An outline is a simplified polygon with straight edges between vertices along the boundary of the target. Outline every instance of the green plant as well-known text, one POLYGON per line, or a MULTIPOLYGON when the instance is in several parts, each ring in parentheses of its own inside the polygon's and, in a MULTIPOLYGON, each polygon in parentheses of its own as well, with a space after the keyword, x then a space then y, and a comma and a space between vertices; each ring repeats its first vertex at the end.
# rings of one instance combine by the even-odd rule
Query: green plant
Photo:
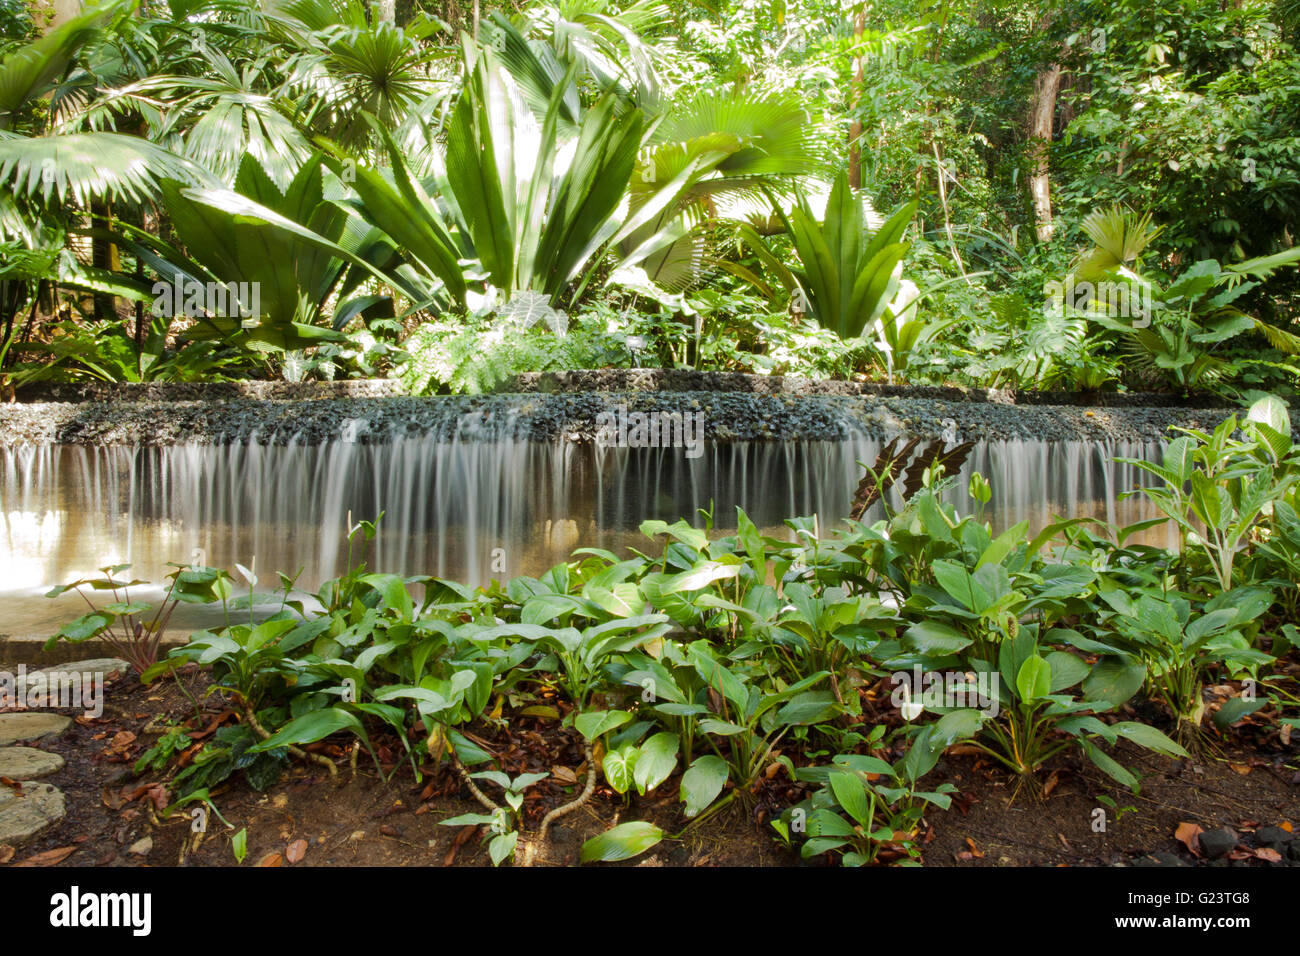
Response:
MULTIPOLYGON (((917 789, 917 778, 930 770, 938 755, 925 759, 920 767, 906 757, 892 765, 877 756, 858 754, 838 754, 832 760, 832 766, 803 768, 796 773, 797 779, 822 784, 811 797, 787 811, 771 824, 788 843, 792 832, 803 832, 807 835, 799 850, 805 860, 824 853, 838 852, 841 864, 849 868, 877 863, 883 849, 897 850, 905 865, 919 860, 920 850, 916 830, 928 805, 948 810, 955 787, 947 782, 930 792, 917 789), (801 827, 795 829, 793 820, 800 819, 801 827)), ((929 741, 921 740, 912 744, 923 753, 930 749, 929 741)))
POLYGON ((472 779, 487 780, 500 786, 504 792, 505 806, 498 806, 491 815, 479 814, 464 814, 439 822, 445 826, 487 825, 488 829, 484 836, 494 866, 498 866, 505 860, 514 856, 519 836, 518 828, 525 789, 549 775, 545 773, 525 773, 514 778, 497 771, 486 771, 470 775, 472 779))
POLYGON ((157 661, 158 649, 168 622, 180 603, 208 603, 223 599, 228 593, 228 576, 214 568, 178 566, 167 578, 171 582, 159 605, 131 600, 129 589, 149 583, 141 580, 122 581, 115 576, 130 568, 129 564, 100 568, 104 578, 83 579, 51 589, 45 597, 54 598, 68 591, 75 591, 91 609, 89 613, 64 626, 44 644, 47 651, 61 641, 78 644, 90 640, 102 640, 131 665, 142 680, 157 661), (97 606, 82 589, 98 592, 111 592, 114 600, 97 606))
POLYGON ((1234 414, 1210 433, 1190 429, 1167 445, 1161 465, 1134 459, 1120 459, 1162 479, 1163 487, 1148 487, 1141 490, 1178 529, 1185 549, 1192 548, 1204 553, 1217 587, 1224 592, 1232 590, 1236 560, 1243 543, 1250 538, 1264 514, 1300 479, 1296 474, 1276 469, 1274 461, 1290 452, 1289 417, 1283 402, 1268 396, 1253 404, 1245 429, 1249 439, 1237 439, 1238 420, 1234 414))
MULTIPOLYGON (((916 210, 915 202, 904 206, 872 233, 861 199, 849 187, 846 174, 839 174, 832 186, 822 223, 817 221, 803 196, 798 206, 783 220, 800 261, 800 268, 778 271, 779 278, 797 287, 801 305, 818 323, 846 340, 862 337, 884 316, 899 287, 898 266, 909 245, 901 240, 916 210)), ((767 248, 767 261, 777 260, 776 254, 767 248)), ((755 233, 750 238, 751 244, 762 243, 755 233)), ((893 336, 898 340, 897 320, 895 316, 893 336)))
POLYGON ((1252 647, 1252 625, 1273 603, 1273 595, 1264 589, 1240 587, 1216 595, 1197 609, 1186 599, 1175 595, 1139 593, 1135 596, 1122 590, 1104 591, 1100 596, 1114 613, 1101 615, 1101 621, 1116 631, 1120 641, 1101 639, 1086 648, 1122 657, 1130 655, 1145 663, 1148 685, 1177 719, 1179 738, 1190 745, 1198 743, 1205 706, 1203 694, 1206 672, 1212 665, 1223 663, 1235 670, 1255 675, 1260 665, 1274 658, 1252 647))
MULTIPOLYGON (((1187 751, 1155 728, 1136 721, 1102 722, 1096 715, 1117 706, 1106 699, 1078 699, 1068 692, 1089 677, 1091 669, 1082 659, 1066 651, 1048 651, 1039 644, 1037 625, 1024 625, 1000 644, 995 672, 999 701, 999 711, 995 716, 969 708, 952 710, 944 718, 973 733, 977 726, 980 733, 973 744, 1013 772, 1018 786, 1028 785, 1037 792, 1036 773, 1053 755, 1076 745, 1101 771, 1136 791, 1139 782, 1135 776, 1096 745, 1099 740, 1113 746, 1121 736, 1153 751, 1172 756, 1188 756, 1187 751)), ((985 664, 977 658, 969 662, 978 673, 985 664)))

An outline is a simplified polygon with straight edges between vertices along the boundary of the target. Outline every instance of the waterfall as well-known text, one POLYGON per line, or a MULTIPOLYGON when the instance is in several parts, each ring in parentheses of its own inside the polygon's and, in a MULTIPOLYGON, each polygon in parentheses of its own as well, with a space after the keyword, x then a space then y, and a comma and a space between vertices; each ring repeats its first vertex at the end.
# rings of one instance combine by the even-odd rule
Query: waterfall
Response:
MULTIPOLYGON (((310 587, 344 570, 346 522, 383 516, 378 537, 366 555, 370 568, 406 574, 430 573, 474 582, 523 573, 537 574, 579 546, 613 548, 637 542, 637 526, 647 518, 698 520, 698 510, 712 506, 716 527, 733 528, 738 505, 767 533, 784 534, 784 518, 816 513, 825 529, 846 515, 862 462, 874 463, 882 441, 859 434, 845 441, 710 442, 700 458, 687 458, 681 449, 600 448, 592 444, 409 432, 374 443, 336 439, 316 444, 244 442, 146 447, 70 445, 0 448, 0 591, 44 589, 107 565, 131 563, 135 577, 160 581, 170 563, 255 564, 265 583, 277 570, 292 574, 302 569, 301 584, 310 587)), ((1035 530, 1055 516, 1089 514, 1112 523, 1128 523, 1153 514, 1141 496, 1122 501, 1121 494, 1143 483, 1135 467, 1112 463, 1114 457, 1153 458, 1160 442, 1019 441, 977 443, 948 497, 963 511, 973 507, 965 491, 968 476, 977 470, 989 480, 994 495, 984 514, 999 529, 1026 518, 1035 530)))

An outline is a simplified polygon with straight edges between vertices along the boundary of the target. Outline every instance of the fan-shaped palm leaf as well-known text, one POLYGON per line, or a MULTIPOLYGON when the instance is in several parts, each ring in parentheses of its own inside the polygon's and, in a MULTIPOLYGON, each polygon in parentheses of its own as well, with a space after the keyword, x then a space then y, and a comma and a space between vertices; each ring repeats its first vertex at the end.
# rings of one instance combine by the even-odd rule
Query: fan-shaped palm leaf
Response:
POLYGON ((1143 252, 1160 233, 1162 228, 1152 226, 1150 213, 1139 214, 1121 206, 1115 206, 1102 210, 1095 210, 1087 215, 1080 224, 1080 229, 1094 242, 1094 249, 1082 256, 1074 271, 1084 279, 1092 279, 1112 270, 1122 268, 1135 268, 1143 252))
POLYGON ((210 186, 218 184, 214 176, 191 161, 162 147, 139 138, 108 132, 93 132, 39 137, 0 136, 0 183, 6 183, 16 194, 65 201, 69 198, 86 205, 94 198, 138 202, 158 196, 160 180, 173 179, 187 184, 210 186))

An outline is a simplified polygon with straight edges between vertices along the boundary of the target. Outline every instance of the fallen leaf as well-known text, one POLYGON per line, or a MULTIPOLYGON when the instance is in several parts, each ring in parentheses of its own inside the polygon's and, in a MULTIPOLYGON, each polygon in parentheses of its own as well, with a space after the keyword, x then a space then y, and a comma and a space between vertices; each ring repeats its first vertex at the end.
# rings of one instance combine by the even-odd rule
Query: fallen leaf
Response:
POLYGON ((101 790, 101 799, 104 805, 111 810, 117 810, 121 809, 125 802, 122 792, 118 788, 106 787, 101 790))
POLYGON ((1070 845, 1064 835, 1058 832, 1058 837, 1064 847, 1068 850, 1070 849, 1070 845))
POLYGON ((1293 826, 1290 821, 1282 821, 1279 825, 1281 829, 1289 833, 1293 831, 1293 826))
POLYGON ((448 867, 452 865, 459 850, 465 843, 479 831, 478 825, 470 825, 461 828, 454 839, 451 846, 444 857, 443 866, 448 867))
POLYGON ((71 846, 45 851, 14 864, 15 867, 44 867, 58 864, 78 850, 78 846, 71 846))
POLYGON ((289 844, 285 852, 285 858, 291 864, 295 864, 301 861, 304 857, 308 847, 307 841, 303 839, 298 839, 289 844))
POLYGON ((1289 746, 1291 741, 1292 731, 1292 725, 1288 724, 1283 724, 1279 729, 1279 741, 1285 746, 1289 746))
POLYGON ((557 766, 552 769, 552 776, 556 781, 562 785, 576 785, 578 778, 576 773, 570 768, 562 766, 557 766))
POLYGON ((984 858, 984 853, 979 850, 974 840, 970 837, 966 837, 965 840, 970 849, 971 854, 976 858, 984 858))
POLYGON ((13 846, 5 844, 0 844, 0 864, 7 864, 13 857, 15 853, 15 849, 13 846))
POLYGON ((1178 825, 1175 834, 1175 839, 1184 844, 1191 853, 1198 857, 1202 856, 1199 845, 1199 835, 1204 831, 1200 826, 1189 822, 1183 822, 1178 825))
POLYGON ((22 783, 14 780, 6 776, 0 776, 0 784, 12 788, 20 794, 22 793, 22 783))
POLYGON ((279 852, 271 852, 262 857, 255 865, 258 867, 283 867, 283 858, 279 852))
POLYGON ((1251 771, 1252 768, 1248 765, 1235 763, 1229 763, 1230 768, 1237 773, 1241 775, 1248 775, 1251 771))
POLYGON ((1059 783, 1059 772, 1053 771, 1045 785, 1043 793, 1044 799, 1048 798, 1059 783))
POLYGON ((1282 862, 1282 856, 1278 851, 1268 848, 1259 848, 1254 851, 1254 856, 1259 859, 1265 860, 1271 862, 1282 862))
POLYGON ((153 803, 156 811, 160 812, 168 806, 170 797, 165 785, 159 783, 150 786, 146 789, 145 794, 153 803))

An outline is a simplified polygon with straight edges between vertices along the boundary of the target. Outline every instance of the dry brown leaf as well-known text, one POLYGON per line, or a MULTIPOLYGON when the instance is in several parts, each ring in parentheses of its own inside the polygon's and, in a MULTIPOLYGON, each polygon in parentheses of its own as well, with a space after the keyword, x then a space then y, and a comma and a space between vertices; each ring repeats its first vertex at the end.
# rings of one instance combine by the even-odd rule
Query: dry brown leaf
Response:
POLYGON ((1058 832, 1058 837, 1064 847, 1068 850, 1070 849, 1070 845, 1064 835, 1058 832))
POLYGON ((965 840, 970 849, 971 854, 976 858, 984 858, 984 853, 979 850, 974 840, 970 837, 966 837, 965 840))
POLYGON ((578 781, 577 774, 570 768, 562 765, 552 768, 552 776, 562 785, 576 785, 578 781))
POLYGON ((1265 860, 1271 862, 1282 862, 1282 857, 1279 852, 1270 848, 1259 848, 1254 851, 1254 856, 1259 859, 1265 860))
POLYGON ((45 851, 14 864, 15 867, 39 867, 52 866, 61 862, 79 849, 77 846, 69 846, 45 851))
POLYGON ((1059 783, 1059 772, 1053 771, 1045 785, 1043 793, 1044 799, 1048 798, 1059 783))
POLYGON ((256 862, 256 867, 283 867, 283 858, 279 852, 270 852, 256 862))
POLYGON ((304 857, 308 847, 307 841, 303 839, 298 839, 289 844, 285 852, 285 857, 290 864, 295 864, 301 861, 304 857))
POLYGON ((1285 746, 1290 746, 1293 727, 1289 724, 1282 724, 1279 729, 1279 741, 1285 746))
POLYGON ((1184 844, 1191 853, 1198 857, 1202 856, 1199 844, 1199 835, 1204 831, 1200 826, 1189 822, 1183 822, 1178 825, 1175 834, 1175 839, 1184 844))
POLYGON ((1229 763, 1230 768, 1237 773, 1241 775, 1247 775, 1251 773, 1252 768, 1248 765, 1236 763, 1229 763))
POLYGON ((13 846, 5 844, 0 844, 0 865, 8 863, 13 857, 16 851, 13 846))
POLYGON ((1281 829, 1289 833, 1293 832, 1293 826, 1290 821, 1282 821, 1279 825, 1281 829))

